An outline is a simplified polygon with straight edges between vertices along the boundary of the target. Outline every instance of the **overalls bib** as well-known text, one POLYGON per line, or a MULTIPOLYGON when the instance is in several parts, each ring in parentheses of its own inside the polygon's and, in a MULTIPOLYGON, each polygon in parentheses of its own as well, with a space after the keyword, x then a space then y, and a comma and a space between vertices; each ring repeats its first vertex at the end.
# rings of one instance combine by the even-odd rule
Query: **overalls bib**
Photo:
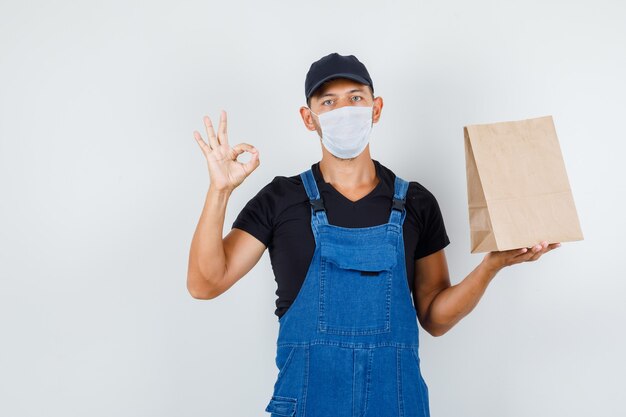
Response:
POLYGON ((276 361, 279 370, 271 399, 265 410, 273 416, 342 417, 429 417, 428 388, 421 374, 418 350, 418 330, 416 314, 407 282, 402 224, 406 216, 404 205, 408 182, 396 176, 393 201, 388 222, 377 226, 358 228, 345 228, 329 224, 324 206, 311 169, 300 174, 311 205, 311 225, 316 244, 312 260, 301 288, 293 303, 279 320, 276 361))

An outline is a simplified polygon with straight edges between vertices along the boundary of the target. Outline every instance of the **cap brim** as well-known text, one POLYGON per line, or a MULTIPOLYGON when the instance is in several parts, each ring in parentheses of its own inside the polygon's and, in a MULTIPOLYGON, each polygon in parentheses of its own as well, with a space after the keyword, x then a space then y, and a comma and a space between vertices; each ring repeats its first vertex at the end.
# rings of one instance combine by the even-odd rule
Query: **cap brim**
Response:
POLYGON ((364 78, 360 76, 354 74, 348 73, 336 73, 338 74, 333 74, 326 77, 317 82, 307 93, 306 96, 307 100, 323 83, 332 79, 341 78, 347 78, 365 85, 370 85, 370 83, 364 78))

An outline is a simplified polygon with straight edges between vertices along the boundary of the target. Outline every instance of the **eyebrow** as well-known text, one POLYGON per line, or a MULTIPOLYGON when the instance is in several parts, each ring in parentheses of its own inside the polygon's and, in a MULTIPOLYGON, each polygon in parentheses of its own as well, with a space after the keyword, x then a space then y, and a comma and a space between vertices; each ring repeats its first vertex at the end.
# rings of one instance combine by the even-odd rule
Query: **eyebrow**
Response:
MULTIPOLYGON (((328 96, 333 97, 337 96, 337 94, 330 93, 326 93, 318 97, 321 99, 328 96)), ((348 94, 350 94, 356 92, 363 92, 364 90, 360 88, 356 88, 349 91, 348 90, 348 94)))

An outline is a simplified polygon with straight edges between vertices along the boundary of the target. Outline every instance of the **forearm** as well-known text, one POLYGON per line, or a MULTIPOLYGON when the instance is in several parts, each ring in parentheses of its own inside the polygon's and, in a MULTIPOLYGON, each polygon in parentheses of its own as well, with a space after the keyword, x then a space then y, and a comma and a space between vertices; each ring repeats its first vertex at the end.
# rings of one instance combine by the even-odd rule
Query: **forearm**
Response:
POLYGON ((437 294, 431 302, 425 322, 430 333, 437 336, 445 333, 464 317, 471 312, 478 303, 492 279, 493 279, 499 270, 488 263, 483 261, 464 279, 458 284, 448 287, 437 294))
POLYGON ((207 284, 216 285, 224 277, 226 266, 226 258, 223 243, 223 229, 226 209, 228 200, 232 191, 228 190, 220 190, 209 187, 202 212, 192 239, 189 260, 188 285, 190 289, 200 287, 206 288, 207 284))

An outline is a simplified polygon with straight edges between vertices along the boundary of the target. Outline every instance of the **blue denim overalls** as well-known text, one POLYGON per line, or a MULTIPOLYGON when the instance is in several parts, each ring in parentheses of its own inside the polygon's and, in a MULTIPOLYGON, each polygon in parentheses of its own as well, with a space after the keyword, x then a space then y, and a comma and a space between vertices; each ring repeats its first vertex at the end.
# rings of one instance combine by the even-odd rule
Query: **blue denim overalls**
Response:
POLYGON ((311 169, 300 174, 311 204, 311 224, 316 244, 314 254, 302 286, 294 302, 279 320, 276 361, 279 371, 271 399, 265 410, 273 416, 342 417, 429 417, 428 388, 421 374, 418 350, 418 330, 416 313, 407 283, 402 225, 406 215, 404 205, 408 182, 396 176, 394 195, 388 223, 365 228, 345 228, 330 224, 311 169))

